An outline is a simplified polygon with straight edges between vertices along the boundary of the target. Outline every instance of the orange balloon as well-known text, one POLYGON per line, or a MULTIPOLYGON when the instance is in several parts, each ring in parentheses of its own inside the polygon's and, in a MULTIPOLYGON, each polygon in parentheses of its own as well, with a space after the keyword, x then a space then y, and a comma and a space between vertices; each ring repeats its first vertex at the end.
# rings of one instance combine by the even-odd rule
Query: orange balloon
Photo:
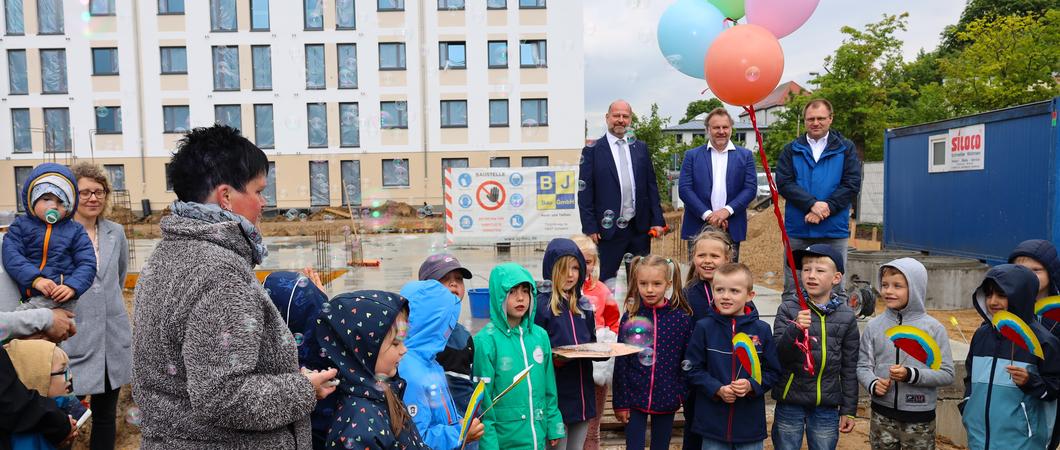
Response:
POLYGON ((784 59, 782 48, 777 38, 766 28, 751 24, 742 24, 731 27, 719 34, 709 48, 704 61, 705 79, 712 93, 725 103, 741 106, 751 105, 764 99, 777 87, 783 73, 784 59))

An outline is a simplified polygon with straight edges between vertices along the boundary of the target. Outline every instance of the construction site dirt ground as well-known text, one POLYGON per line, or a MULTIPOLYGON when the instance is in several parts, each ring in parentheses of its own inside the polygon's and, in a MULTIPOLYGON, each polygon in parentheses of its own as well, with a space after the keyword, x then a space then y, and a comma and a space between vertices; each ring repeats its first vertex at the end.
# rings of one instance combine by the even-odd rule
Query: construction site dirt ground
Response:
MULTIPOLYGON (((318 231, 328 230, 338 234, 351 227, 363 233, 407 233, 440 232, 444 226, 441 217, 420 218, 406 211, 402 214, 381 213, 379 217, 351 222, 348 218, 322 212, 304 216, 278 215, 261 223, 264 236, 311 236, 318 231)), ((749 220, 747 239, 741 246, 740 260, 751 268, 756 278, 756 284, 779 290, 783 287, 782 263, 783 247, 775 216, 771 208, 752 214, 749 220)), ((138 427, 131 423, 136 421, 138 413, 131 399, 131 388, 124 385, 120 398, 117 422, 118 434, 117 449, 138 449, 140 436, 138 427)), ((930 314, 944 324, 953 339, 963 340, 960 334, 951 324, 950 317, 956 318, 965 336, 970 339, 976 328, 982 323, 982 319, 974 309, 952 311, 932 310, 930 314)), ((851 450, 868 448, 869 412, 866 405, 862 405, 859 411, 856 428, 853 433, 841 435, 838 448, 851 450)), ((131 238, 159 239, 158 218, 145 223, 137 223, 126 228, 131 238)), ((670 235, 671 242, 657 240, 652 250, 673 257, 687 258, 687 251, 681 249, 682 242, 670 235)), ((622 431, 604 431, 602 448, 615 449, 624 448, 622 431)), ((87 449, 87 436, 91 431, 91 421, 85 428, 82 436, 72 448, 87 449)), ((944 438, 938 438, 939 449, 962 449, 944 438)), ((667 213, 667 223, 679 223, 681 211, 667 213)), ((132 307, 132 292, 126 292, 126 303, 131 315, 132 307)), ((675 437, 670 448, 680 448, 680 437, 675 437)), ((767 422, 772 422, 772 407, 767 407, 767 422)), ((765 448, 771 450, 772 446, 767 438, 765 448)), ((882 311, 882 303, 877 303, 877 312, 882 311)))

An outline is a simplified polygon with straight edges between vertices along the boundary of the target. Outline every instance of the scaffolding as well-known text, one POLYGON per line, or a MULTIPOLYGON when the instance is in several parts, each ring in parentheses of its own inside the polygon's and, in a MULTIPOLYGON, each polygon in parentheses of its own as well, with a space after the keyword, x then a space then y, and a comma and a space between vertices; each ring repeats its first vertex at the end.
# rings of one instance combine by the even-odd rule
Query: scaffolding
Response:
MULTIPOLYGON (((332 271, 330 251, 331 239, 331 234, 330 230, 322 230, 314 232, 315 242, 315 250, 316 262, 313 269, 320 274, 326 274, 330 275, 332 271)), ((323 276, 322 280, 326 288, 330 288, 332 276, 323 276)))
MULTIPOLYGON (((109 203, 112 210, 116 208, 122 208, 123 211, 131 211, 131 197, 128 190, 116 190, 110 193, 109 203)), ((135 245, 130 243, 127 247, 127 267, 135 267, 136 256, 135 249, 135 245)), ((133 231, 132 222, 128 220, 121 220, 127 240, 131 240, 133 231)))

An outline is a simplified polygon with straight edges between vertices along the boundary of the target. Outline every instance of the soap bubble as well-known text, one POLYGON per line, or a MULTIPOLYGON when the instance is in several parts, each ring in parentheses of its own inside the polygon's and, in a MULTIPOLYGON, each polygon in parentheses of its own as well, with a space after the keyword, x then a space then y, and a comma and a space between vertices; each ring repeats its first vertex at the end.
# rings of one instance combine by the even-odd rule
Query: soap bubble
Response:
POLYGON ((631 253, 625 253, 623 257, 622 262, 623 264, 627 264, 627 265, 631 263, 635 256, 631 253))
POLYGON ((686 359, 681 362, 681 367, 683 371, 690 371, 693 369, 693 365, 690 361, 686 359))
POLYGON ((176 376, 177 374, 177 369, 175 365, 171 363, 168 363, 166 367, 166 373, 171 376, 176 376))
POLYGON ((640 347, 650 347, 654 342, 654 325, 650 320, 645 317, 640 316, 636 316, 626 322, 620 331, 623 342, 640 347))
POLYGON ((305 222, 306 221, 308 216, 304 213, 300 213, 298 216, 298 217, 301 222, 305 222))
POLYGON ((745 77, 748 81, 752 82, 756 82, 760 77, 760 69, 756 66, 751 66, 746 69, 745 73, 745 77))
POLYGON ((293 336, 294 342, 296 346, 302 346, 304 342, 304 337, 302 333, 295 333, 293 336))
POLYGON ((98 117, 102 118, 107 117, 110 113, 110 109, 104 106, 100 106, 95 108, 95 112, 97 116, 98 117))
POLYGON ((539 293, 545 293, 547 294, 552 292, 553 285, 551 280, 545 280, 537 284, 539 293))
POLYGON ((302 288, 304 288, 308 286, 309 282, 308 278, 304 277, 299 277, 297 281, 297 287, 302 288))
POLYGON ((615 215, 614 211, 610 210, 605 210, 603 217, 606 218, 613 218, 615 215))
POLYGON ((126 422, 134 426, 139 427, 142 419, 140 409, 134 406, 128 409, 126 413, 126 422))
POLYGON ((601 225, 604 229, 608 229, 612 228, 614 220, 612 218, 608 217, 604 217, 601 221, 601 225))
POLYGON ((578 191, 580 192, 585 190, 587 186, 586 182, 583 180, 579 180, 578 185, 578 191))
POLYGON ((655 357, 653 349, 649 348, 646 348, 638 354, 638 360, 642 365, 646 366, 650 366, 654 365, 655 361, 655 357))
POLYGON ((325 314, 329 314, 331 311, 331 306, 330 302, 323 302, 321 306, 320 311, 325 314))
POLYGON ((618 228, 623 229, 627 228, 629 224, 629 220, 625 217, 619 217, 615 223, 618 228))

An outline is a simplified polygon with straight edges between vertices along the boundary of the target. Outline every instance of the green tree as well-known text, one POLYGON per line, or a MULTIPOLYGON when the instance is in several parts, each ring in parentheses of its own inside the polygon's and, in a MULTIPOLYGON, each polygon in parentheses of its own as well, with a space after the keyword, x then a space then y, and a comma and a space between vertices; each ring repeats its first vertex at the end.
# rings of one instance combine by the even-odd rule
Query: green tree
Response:
POLYGON ((662 132, 670 121, 669 117, 659 117, 659 106, 653 102, 649 115, 642 117, 634 114, 631 122, 631 132, 637 139, 646 143, 650 154, 657 181, 662 202, 668 204, 671 200, 670 191, 669 170, 671 166, 671 156, 669 152, 673 140, 662 132))
POLYGON ((966 31, 969 24, 985 18, 1015 15, 1043 15, 1050 10, 1060 9, 1060 0, 969 0, 957 24, 948 27, 943 31, 940 49, 946 55, 964 48, 966 43, 959 37, 960 33, 966 31))
POLYGON ((701 114, 709 112, 716 108, 723 107, 725 106, 718 98, 711 98, 692 101, 687 105, 685 115, 678 123, 685 123, 695 119, 695 117, 701 114))

